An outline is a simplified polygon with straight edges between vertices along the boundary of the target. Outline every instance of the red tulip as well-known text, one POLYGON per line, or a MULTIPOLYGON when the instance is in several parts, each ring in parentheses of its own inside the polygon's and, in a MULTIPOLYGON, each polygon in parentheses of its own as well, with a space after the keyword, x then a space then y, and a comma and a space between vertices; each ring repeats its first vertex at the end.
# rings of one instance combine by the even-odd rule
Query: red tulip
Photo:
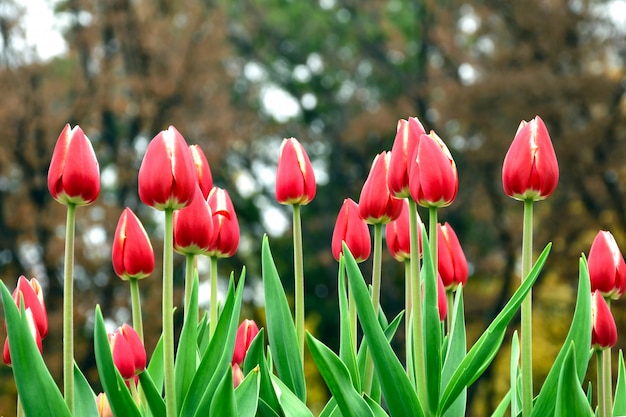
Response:
POLYGON ((155 264, 154 252, 148 236, 141 222, 130 208, 126 207, 122 213, 118 222, 113 242, 112 251, 112 260, 114 271, 120 278, 124 280, 145 278, 153 272, 155 264))
POLYGON ((619 299, 626 290, 626 264, 618 246, 612 234, 607 231, 599 231, 592 244, 589 255, 588 265, 592 291, 599 290, 604 297, 619 299))
POLYGON ((451 226, 446 222, 444 225, 438 224, 438 269, 442 279, 444 286, 447 290, 455 290, 458 285, 465 285, 468 277, 468 264, 458 238, 451 226))
POLYGON ((112 410, 108 401, 108 399, 105 393, 99 393, 96 399, 96 403, 99 417, 114 417, 112 410))
POLYGON ((315 197, 316 191, 316 186, 314 173, 312 165, 306 152, 298 140, 294 138, 283 139, 279 153, 275 188, 277 201, 281 204, 292 204, 306 205, 315 197))
POLYGON ((437 280, 438 284, 438 293, 437 291, 438 299, 438 308, 440 321, 444 321, 447 315, 447 311, 448 307, 447 302, 446 290, 443 283, 440 273, 437 280))
POLYGON ((207 255, 219 257, 230 257, 234 255, 238 248, 240 236, 240 231, 238 222, 234 207, 227 191, 218 187, 214 187, 211 191, 208 198, 208 204, 213 214, 213 238, 211 243, 207 255))
POLYGON ((210 246, 213 239, 213 218, 211 210, 207 202, 204 198, 200 187, 196 186, 195 196, 188 206, 174 212, 173 225, 173 231, 174 247, 176 251, 185 254, 203 254, 209 251, 210 246))
POLYGON ((143 203, 159 210, 172 209, 179 209, 189 204, 193 198, 197 181, 197 178, 191 153, 184 138, 174 127, 170 126, 168 130, 163 131, 153 138, 149 144, 139 169, 138 184, 139 196, 143 203))
POLYGON ((204 199, 207 199, 209 193, 213 186, 213 182, 212 175, 208 161, 204 153, 199 145, 191 145, 189 146, 196 170, 197 180, 203 195, 204 199))
POLYGON ((429 135, 422 134, 409 167, 409 183, 411 196, 418 204, 428 207, 444 207, 450 205, 456 197, 458 189, 458 176, 455 163, 448 149, 444 143, 432 130, 429 135))
POLYGON ((536 201, 544 199, 552 194, 557 185, 559 177, 559 170, 555 152, 547 129, 541 117, 537 116, 529 122, 522 121, 518 129, 514 139, 506 155, 503 166, 502 173, 503 188, 507 195, 519 200, 531 199, 536 201))
POLYGON ((18 282, 12 296, 18 307, 20 306, 20 295, 22 296, 24 304, 24 308, 31 310, 32 316, 38 332, 42 339, 46 337, 48 332, 48 320, 47 313, 43 297, 43 291, 37 279, 33 278, 29 280, 22 275, 18 278, 18 282))
POLYGON ((371 248, 369 229, 366 223, 360 217, 358 204, 349 198, 344 200, 343 204, 338 215, 332 237, 332 253, 336 260, 339 260, 343 250, 342 243, 345 242, 351 253, 357 262, 361 262, 365 260, 370 256, 371 248))
POLYGON ((92 145, 79 126, 72 128, 67 123, 56 143, 48 173, 48 189, 53 198, 62 204, 89 205, 98 197, 100 189, 100 178, 98 162, 92 145))
POLYGON ((127 380, 133 378, 137 375, 145 370, 146 364, 146 351, 137 333, 131 326, 124 324, 113 333, 109 335, 109 339, 114 363, 123 378, 127 380))
POLYGON ((238 328, 236 335, 234 351, 232 360, 232 364, 241 364, 245 361, 245 356, 253 340, 259 332, 257 324, 252 320, 247 320, 247 319, 242 322, 238 328))
POLYGON ((617 329, 613 316, 607 303, 600 291, 596 290, 591 294, 592 300, 591 306, 592 320, 592 347, 597 350, 601 350, 613 347, 617 341, 617 329))
POLYGON ((243 382, 244 378, 245 378, 243 372, 240 367, 239 364, 235 363, 233 364, 232 365, 232 369, 233 387, 236 388, 243 382))
POLYGON ((388 175, 390 153, 382 152, 375 157, 367 179, 361 191, 359 203, 360 216, 368 224, 387 223, 398 218, 402 209, 402 200, 392 197, 389 190, 387 181, 388 175))
MULTIPOLYGON (((394 258, 399 261, 402 262, 410 260, 410 234, 409 211, 409 205, 407 200, 403 198, 400 216, 395 220, 389 223, 386 227, 386 243, 389 251, 394 258)), ((420 249, 420 257, 421 255, 421 232, 422 224, 418 213, 418 237, 420 249)))
POLYGON ((392 149, 389 164, 388 184, 391 194, 398 198, 405 198, 410 196, 409 181, 409 162, 416 148, 421 136, 425 131, 422 125, 416 117, 412 117, 407 120, 402 119, 398 122, 396 135, 392 149))
MULTIPOLYGON (((39 332, 36 320, 33 315, 33 310, 29 307, 25 309, 25 312, 31 333, 34 338, 40 353, 42 352, 42 338, 39 332)), ((5 364, 10 366, 12 364, 9 345, 9 341, 7 336, 4 343, 3 352, 3 360, 5 364)))

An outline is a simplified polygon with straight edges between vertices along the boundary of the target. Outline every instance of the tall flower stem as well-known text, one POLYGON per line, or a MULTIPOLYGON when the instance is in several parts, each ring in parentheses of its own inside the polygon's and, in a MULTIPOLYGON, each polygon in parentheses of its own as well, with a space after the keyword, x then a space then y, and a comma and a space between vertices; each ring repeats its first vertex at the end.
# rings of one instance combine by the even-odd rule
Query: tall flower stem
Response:
MULTIPOLYGON (((372 280, 372 302, 375 313, 378 313, 380 305, 381 274, 382 266, 382 251, 383 229, 383 223, 376 223, 374 226, 374 250, 373 257, 372 280)), ((372 387, 374 368, 373 360, 369 351, 366 358, 364 381, 364 391, 369 395, 372 387)))
POLYGON ((132 313, 133 323, 133 327, 142 342, 144 341, 143 334, 143 329, 142 316, 139 287, 138 284, 139 280, 134 278, 130 278, 131 299, 132 313))
POLYGON ((448 335, 451 331, 452 327, 452 321, 453 313, 452 315, 454 304, 454 295, 455 297, 454 291, 449 290, 451 291, 446 291, 447 307, 447 318, 446 316, 447 331, 448 335))
POLYGON ((607 393, 605 382, 605 379, 603 353, 606 351, 598 350, 595 352, 596 356, 596 363, 597 371, 596 369, 597 386, 598 408, 598 417, 609 417, 609 403, 606 401, 607 393))
MULTIPOLYGON (((522 379, 522 416, 530 416, 532 410, 533 388, 532 355, 532 290, 530 289, 521 306, 521 357, 522 379)), ((533 229, 533 207, 534 201, 531 199, 525 199, 524 204, 523 231, 521 280, 524 281, 531 269, 532 265, 533 229)))
POLYGON ((174 334, 173 311, 173 209, 165 209, 164 251, 163 254, 163 289, 162 312, 164 351, 164 376, 166 407, 166 417, 175 417, 177 412, 176 397, 174 375, 174 334))
POLYGON ((75 227, 75 215, 76 205, 69 203, 67 209, 65 247, 64 272, 64 287, 63 310, 64 314, 63 327, 63 365, 64 391, 65 401, 72 416, 74 412, 74 340, 73 319, 74 315, 73 308, 73 283, 74 261, 75 227))
POLYGON ((209 334, 211 339, 215 332, 217 325, 218 317, 217 294, 217 284, 218 280, 217 265, 217 256, 210 256, 210 311, 209 334))
POLYGON ((602 372, 604 379, 604 399, 603 399, 607 412, 607 417, 610 416, 613 408, 612 399, 612 383, 611 360, 611 349, 607 348, 602 351, 602 372))
POLYGON ((409 199, 410 254, 411 261, 410 268, 412 284, 411 288, 412 294, 412 312, 411 316, 413 321, 413 351, 414 353, 413 362, 417 393, 419 399, 421 404, 427 404, 427 400, 424 343, 424 336, 422 318, 422 289, 420 283, 420 258, 418 234, 420 232, 418 229, 417 204, 411 199, 409 199))
POLYGON ((293 234, 294 256, 294 277, 295 281, 294 285, 295 297, 295 324, 299 350, 301 359, 304 359, 304 338, 305 334, 304 323, 305 319, 304 308, 304 285, 303 262, 302 234, 301 223, 300 204, 293 204, 293 234))
POLYGON ((406 368, 409 372, 410 361, 410 357, 412 349, 412 339, 408 336, 410 336, 410 327, 411 325, 410 320, 412 312, 412 291, 411 268, 411 260, 404 261, 405 273, 405 351, 406 359, 405 357, 406 368))
POLYGON ((429 246, 431 254, 434 269, 436 277, 438 274, 438 208, 435 206, 429 206, 429 246))
POLYGON ((192 287, 194 278, 195 266, 195 260, 196 258, 194 254, 190 254, 186 254, 185 277, 185 299, 184 317, 186 318, 189 311, 189 306, 191 294, 192 287))

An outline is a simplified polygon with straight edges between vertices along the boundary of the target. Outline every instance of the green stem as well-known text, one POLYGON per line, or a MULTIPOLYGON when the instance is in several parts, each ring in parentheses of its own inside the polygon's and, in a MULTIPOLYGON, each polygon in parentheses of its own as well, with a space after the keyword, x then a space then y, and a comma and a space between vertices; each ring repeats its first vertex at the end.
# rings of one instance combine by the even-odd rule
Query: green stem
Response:
POLYGON ((139 287, 138 284, 139 280, 131 277, 130 282, 131 296, 131 300, 133 323, 133 327, 142 342, 144 341, 143 334, 142 314, 141 307, 139 287))
POLYGON ((76 206, 73 204, 67 204, 66 232, 64 268, 64 287, 63 310, 64 317, 63 324, 63 367, 64 389, 65 401, 72 416, 74 413, 74 345, 73 322, 74 313, 73 310, 73 283, 74 261, 75 227, 75 214, 76 206))
POLYGON ((607 412, 607 416, 611 416, 611 412, 613 407, 612 400, 612 381, 611 358, 611 348, 608 348, 602 351, 602 364, 604 380, 604 401, 607 412))
POLYGON ((18 393, 17 398, 17 408, 16 417, 25 417, 25 415, 22 404, 18 393))
POLYGON ((294 285, 295 297, 295 324, 300 356, 304 362, 304 346, 305 328, 304 324, 305 320, 304 303, 304 284, 302 236, 300 206, 296 203, 293 207, 293 234, 294 256, 294 277, 295 281, 294 285))
POLYGON ((447 305, 447 314, 446 318, 447 324, 447 331, 449 335, 452 329, 452 321, 454 301, 454 293, 451 289, 450 291, 446 291, 447 305))
POLYGON ((597 386, 598 408, 598 417, 609 417, 608 408, 608 404, 606 401, 606 391, 604 370, 603 355, 603 351, 597 349, 596 354, 596 368, 597 386))
POLYGON ((420 259, 418 233, 422 233, 418 229, 417 204, 409 197, 410 250, 410 263, 412 299, 413 341, 413 351, 414 353, 413 362, 417 393, 420 403, 424 406, 428 405, 427 398, 424 343, 424 336, 422 318, 422 289, 420 283, 420 259))
MULTIPOLYGON (((532 410, 533 388, 532 355, 532 290, 530 289, 521 306, 521 357, 522 379, 522 415, 526 417, 531 415, 532 410)), ((533 207, 534 201, 528 198, 524 203, 523 233, 522 252, 522 258, 521 281, 525 280, 532 267, 533 227, 533 207)))
MULTIPOLYGON (((381 275, 382 265, 382 253, 383 227, 382 223, 374 224, 374 250, 373 257, 372 280, 372 303, 376 314, 378 314, 380 303, 381 275)), ((374 366, 372 358, 368 350, 366 357, 365 373, 363 389, 366 394, 370 395, 373 381, 374 366)))
POLYGON ((174 368, 174 334, 173 311, 173 209, 165 209, 164 251, 163 258, 163 289, 162 312, 164 351, 164 375, 166 410, 166 417, 175 417, 177 413, 175 383, 174 379, 175 375, 174 368))
POLYGON ((346 285, 348 290, 348 294, 349 302, 348 306, 349 322, 351 339, 353 346, 353 351, 356 355, 358 351, 357 350, 358 343, 357 342, 357 313, 355 301, 353 292, 350 286, 347 281, 347 274, 346 277, 346 285))
POLYGON ((217 256, 210 256, 210 311, 209 334, 210 338, 212 338, 215 332, 217 326, 218 318, 217 286, 218 282, 217 261, 217 256))
POLYGON ((429 246, 431 254, 435 275, 438 276, 438 208, 435 206, 429 206, 429 246))
POLYGON ((412 311, 412 293, 411 270, 411 264, 410 260, 404 261, 405 273, 405 353, 406 357, 405 361, 407 372, 409 371, 411 350, 412 350, 412 341, 410 337, 410 325, 411 327, 410 319, 412 311))
POLYGON ((189 311, 189 306, 191 294, 192 287, 194 278, 195 266, 195 255, 189 253, 184 256, 186 256, 185 284, 184 313, 184 317, 186 318, 189 311))
POLYGON ((131 394, 135 402, 138 406, 141 404, 140 394, 139 393, 138 388, 133 378, 130 381, 129 379, 129 383, 131 394))

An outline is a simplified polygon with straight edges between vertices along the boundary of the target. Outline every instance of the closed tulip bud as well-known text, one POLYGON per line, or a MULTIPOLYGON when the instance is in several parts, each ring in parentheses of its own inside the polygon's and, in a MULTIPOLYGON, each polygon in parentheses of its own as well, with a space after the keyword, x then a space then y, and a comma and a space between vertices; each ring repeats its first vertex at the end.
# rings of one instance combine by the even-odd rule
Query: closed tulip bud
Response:
POLYGON ((314 173, 312 165, 306 152, 298 140, 294 138, 283 139, 279 153, 275 188, 277 201, 281 204, 302 205, 306 205, 315 197, 316 191, 316 185, 314 173))
POLYGON ((455 163, 446 145, 432 130, 429 135, 423 134, 420 139, 409 167, 409 183, 411 196, 418 204, 428 207, 444 207, 450 205, 456 197, 458 190, 458 176, 455 163))
POLYGON ((505 157, 502 172, 502 179, 504 191, 511 197, 520 200, 542 200, 551 195, 557 186, 559 175, 558 164, 553 146, 547 129, 541 117, 537 116, 529 122, 522 121, 518 129, 514 139, 505 157))
POLYGON ((86 205, 90 204, 98 197, 100 189, 100 177, 98 161, 91 143, 79 126, 72 128, 67 123, 56 143, 48 173, 48 189, 53 198, 62 204, 86 205))
POLYGON ((446 222, 444 225, 438 224, 438 269, 446 290, 455 291, 458 285, 465 285, 468 277, 468 264, 458 238, 451 226, 446 222))
POLYGON ((190 145, 190 149, 193 161, 196 169, 197 181, 200 187, 204 199, 207 199, 210 191, 213 187, 213 180, 212 175, 208 161, 204 153, 199 145, 190 145))
POLYGON ((252 342, 259 332, 257 324, 252 320, 247 320, 247 319, 242 322, 238 328, 236 335, 234 351, 232 361, 232 365, 241 364, 244 362, 246 354, 252 342))
POLYGON ((389 164, 388 184, 391 195, 400 198, 405 198, 410 196, 409 180, 409 162, 416 148, 422 134, 426 133, 422 125, 417 118, 412 117, 407 120, 402 119, 398 122, 396 135, 392 149, 389 164))
POLYGON ((604 297, 616 299, 620 298, 626 289, 626 265, 623 257, 613 235, 607 231, 599 231, 594 240, 591 247, 588 260, 588 267, 592 291, 599 290, 604 297))
MULTIPOLYGON (((410 235, 409 212, 409 205, 407 199, 400 200, 402 204, 400 216, 395 220, 389 223, 386 227, 386 243, 389 251, 394 258, 399 261, 402 262, 410 260, 410 235)), ((421 257, 421 234, 422 224, 418 213, 418 234, 420 255, 421 257)))
MULTIPOLYGON (((33 337, 41 354, 42 351, 42 338, 38 330, 37 324, 34 317, 33 312, 31 308, 26 308, 25 313, 30 330, 33 337)), ((9 345, 9 341, 8 336, 5 340, 3 351, 3 360, 5 364, 10 366, 12 364, 9 345)))
POLYGON ((96 399, 96 403, 99 417, 114 417, 112 410, 108 401, 108 399, 105 393, 99 393, 96 399))
POLYGON ((122 280, 137 279, 145 278, 153 272, 155 263, 154 251, 148 236, 141 222, 130 208, 126 207, 122 213, 118 222, 114 237, 112 249, 112 260, 114 271, 122 280))
POLYGON ((387 223, 398 218, 402 209, 402 200, 392 197, 389 190, 387 181, 388 175, 390 153, 382 152, 375 157, 367 179, 365 182, 360 195, 359 203, 360 217, 367 223, 372 224, 387 223))
POLYGON ((608 305, 606 301, 600 292, 597 290, 592 293, 591 311, 592 315, 592 347, 597 350, 602 350, 613 347, 617 341, 617 330, 615 321, 608 305))
POLYGON ((208 203, 213 215, 213 238, 208 251, 207 255, 212 256, 221 257, 220 258, 233 256, 237 250, 240 238, 240 230, 235 210, 233 204, 227 191, 218 187, 214 187, 209 194, 208 203))
POLYGON ((236 388, 241 384, 245 377, 241 368, 238 363, 234 363, 233 365, 232 363, 232 369, 233 387, 236 388))
POLYGON ((143 203, 159 210, 174 209, 179 209, 188 205, 193 198, 197 181, 197 177, 191 153, 184 137, 171 125, 168 130, 163 131, 156 135, 149 144, 140 167, 138 177, 138 189, 140 198, 143 203))
POLYGON ((43 291, 38 281, 33 277, 30 281, 22 275, 18 279, 17 285, 12 295, 12 297, 18 307, 20 306, 20 294, 23 300, 25 309, 31 311, 33 322, 41 339, 45 338, 48 333, 48 320, 47 313, 43 297, 43 291))
POLYGON ((447 315, 448 310, 446 291, 440 274, 437 281, 438 285, 438 293, 437 291, 438 299, 438 309, 439 313, 440 321, 444 321, 447 315))
POLYGON ((200 187, 196 186, 195 196, 188 206, 174 212, 173 223, 173 233, 174 247, 177 252, 184 254, 203 254, 208 252, 213 238, 213 218, 211 210, 207 202, 204 198, 200 187))
POLYGON ((358 204, 349 198, 344 200, 343 204, 338 215, 332 237, 332 252, 335 259, 339 260, 343 250, 341 242, 345 242, 351 253, 357 262, 361 262, 365 260, 370 256, 371 248, 371 241, 368 226, 360 217, 358 204))
POLYGON ((146 364, 146 351, 137 333, 131 326, 124 324, 109 336, 109 340, 112 352, 113 360, 116 367, 124 379, 129 380, 145 370, 146 364))

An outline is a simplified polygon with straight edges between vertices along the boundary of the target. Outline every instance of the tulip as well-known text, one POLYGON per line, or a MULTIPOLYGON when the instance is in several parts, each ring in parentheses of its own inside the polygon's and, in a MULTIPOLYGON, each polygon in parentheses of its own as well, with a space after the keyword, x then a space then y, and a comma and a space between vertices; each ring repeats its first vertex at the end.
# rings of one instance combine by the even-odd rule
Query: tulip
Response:
POLYGON ((243 382, 245 376, 244 376, 243 372, 240 367, 239 364, 235 363, 232 366, 233 387, 236 388, 243 382))
POLYGON ((620 298, 626 289, 626 265, 623 257, 613 235, 607 231, 599 231, 592 244, 589 255, 588 265, 592 291, 598 290, 605 297, 616 299, 620 298))
POLYGON ((504 191, 511 197, 520 200, 530 199, 535 201, 544 199, 552 194, 557 185, 559 177, 558 165, 555 152, 547 129, 541 117, 537 116, 529 122, 522 121, 505 158, 502 171, 502 179, 504 191))
POLYGON ((432 130, 429 135, 422 134, 409 164, 409 184, 411 197, 420 205, 428 207, 444 207, 450 205, 456 197, 458 190, 458 176, 455 163, 446 145, 432 130))
POLYGON ((437 293, 438 299, 438 308, 440 321, 444 321, 447 315, 448 309, 446 290, 443 283, 441 275, 439 275, 437 280, 438 284, 438 289, 437 293))
POLYGON ((252 320, 245 319, 238 328, 236 335, 234 351, 232 361, 232 365, 241 364, 244 362, 246 354, 253 340, 259 332, 257 324, 252 320))
POLYGON ((207 202, 203 197, 201 189, 198 184, 195 188, 195 195, 190 204, 186 207, 174 212, 173 225, 173 230, 174 248, 178 253, 198 255, 208 252, 213 239, 213 218, 211 210, 207 202))
POLYGON ((398 198, 405 198, 410 196, 409 181, 409 161, 415 150, 422 134, 426 133, 422 125, 416 117, 412 117, 407 120, 402 119, 398 121, 397 131, 391 153, 389 164, 388 183, 389 189, 392 195, 398 198))
POLYGON ((37 279, 33 278, 29 280, 22 275, 19 277, 17 286, 12 294, 12 298, 16 303, 19 308, 20 304, 20 294, 23 300, 25 309, 30 309, 34 324, 41 339, 45 338, 48 333, 48 320, 47 313, 43 297, 43 291, 37 279))
POLYGON ((99 417, 114 417, 114 416, 107 397, 105 393, 100 393, 96 398, 96 403, 99 417))
POLYGON ((56 143, 48 173, 48 189, 53 198, 64 205, 87 205, 92 203, 98 196, 100 189, 100 182, 99 165, 92 144, 79 126, 72 128, 67 123, 56 143))
POLYGON ((137 333, 131 326, 124 324, 113 333, 109 335, 109 339, 114 363, 119 372, 125 380, 133 378, 137 375, 145 370, 146 366, 146 351, 137 333))
MULTIPOLYGON (((39 332, 38 327, 31 308, 30 307, 25 309, 25 312, 30 330, 41 354, 42 351, 42 337, 39 332)), ((4 343, 3 352, 3 360, 5 364, 10 366, 12 363, 10 354, 9 341, 7 336, 4 343)))
POLYGON ((614 346, 617 341, 617 330, 615 321, 608 305, 606 301, 599 290, 595 290, 592 294, 591 312, 592 314, 592 347, 597 350, 603 350, 614 346))
POLYGON ((213 214, 213 238, 207 254, 211 256, 221 257, 230 257, 234 255, 239 245, 240 233, 239 225, 233 204, 227 191, 221 188, 215 187, 211 190, 208 199, 208 204, 213 214))
MULTIPOLYGON (((400 262, 402 262, 410 260, 410 236, 409 213, 409 205, 407 200, 403 198, 400 215, 397 219, 390 222, 386 227, 386 238, 385 238, 388 250, 393 257, 400 262)), ((418 235, 421 257, 421 232, 422 224, 418 214, 418 235)))
POLYGON ((361 262, 365 260, 370 256, 371 248, 371 241, 368 226, 361 218, 359 212, 359 208, 356 202, 349 198, 345 199, 338 215, 332 237, 332 252, 335 259, 339 260, 342 253, 342 242, 345 242, 351 253, 357 262, 361 262))
POLYGON ((309 158, 303 147, 297 139, 293 138, 289 138, 282 141, 279 153, 275 188, 277 201, 281 204, 300 205, 306 205, 315 197, 316 191, 316 186, 314 172, 309 158))
POLYGON ((468 277, 468 264, 458 238, 451 226, 446 222, 444 225, 438 224, 438 269, 443 282, 444 287, 448 290, 454 291, 458 285, 465 285, 468 277))
POLYGON ((159 210, 174 209, 179 209, 188 205, 193 198, 197 181, 197 177, 191 152, 184 138, 175 127, 171 126, 166 130, 161 132, 152 139, 148 146, 140 167, 138 177, 138 189, 140 198, 143 203, 159 210))
POLYGON ((388 183, 388 174, 390 153, 382 152, 375 157, 371 169, 360 194, 359 204, 360 216, 365 222, 370 224, 387 223, 398 218, 402 209, 402 200, 392 197, 389 190, 388 183))
POLYGON ((205 155, 199 145, 190 145, 189 147, 196 170, 197 180, 203 195, 204 199, 207 199, 209 193, 213 186, 213 182, 212 175, 209 164, 205 155))
POLYGON ((112 248, 112 260, 114 271, 122 280, 137 279, 145 278, 153 272, 155 264, 154 252, 149 237, 141 222, 135 214, 130 208, 126 207, 120 216, 115 233, 112 248))

